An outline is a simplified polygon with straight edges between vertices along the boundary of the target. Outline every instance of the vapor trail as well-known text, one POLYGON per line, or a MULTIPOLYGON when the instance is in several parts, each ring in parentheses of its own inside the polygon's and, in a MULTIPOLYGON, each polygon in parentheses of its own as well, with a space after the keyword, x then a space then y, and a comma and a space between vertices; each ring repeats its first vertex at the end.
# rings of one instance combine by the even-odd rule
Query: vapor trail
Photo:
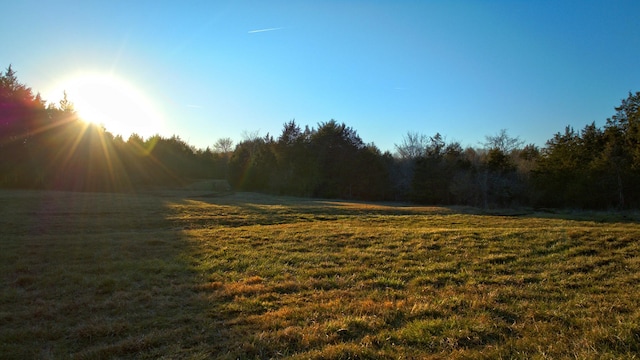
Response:
POLYGON ((284 29, 283 27, 278 27, 274 28, 271 28, 259 29, 248 31, 249 34, 258 33, 264 32, 273 31, 284 29))

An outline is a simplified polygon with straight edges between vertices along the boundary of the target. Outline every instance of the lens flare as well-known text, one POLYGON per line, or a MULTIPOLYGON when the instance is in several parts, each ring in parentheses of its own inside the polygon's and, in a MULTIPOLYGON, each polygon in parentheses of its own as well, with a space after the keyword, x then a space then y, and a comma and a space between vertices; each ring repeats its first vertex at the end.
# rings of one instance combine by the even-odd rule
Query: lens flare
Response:
POLYGON ((116 135, 122 135, 125 140, 133 133, 145 137, 164 132, 165 128, 164 120, 152 102, 139 88, 121 78, 111 75, 96 73, 79 73, 57 82, 47 99, 62 99, 63 91, 67 93, 68 100, 72 102, 78 115, 82 120, 104 126, 106 130, 116 135))

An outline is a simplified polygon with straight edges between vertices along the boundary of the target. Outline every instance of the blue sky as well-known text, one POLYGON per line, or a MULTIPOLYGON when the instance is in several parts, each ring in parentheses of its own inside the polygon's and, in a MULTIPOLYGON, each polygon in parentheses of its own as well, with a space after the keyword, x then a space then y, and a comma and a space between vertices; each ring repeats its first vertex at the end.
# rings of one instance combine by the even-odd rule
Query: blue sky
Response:
POLYGON ((198 147, 210 146, 220 137, 230 137, 238 142, 247 133, 279 135, 283 124, 294 118, 303 127, 334 119, 353 127, 365 141, 392 152, 408 131, 432 135, 439 131, 448 141, 459 141, 464 146, 478 146, 486 137, 506 128, 511 135, 540 146, 569 124, 579 130, 594 120, 600 127, 630 91, 640 91, 640 1, 631 1, 289 1, 42 1, 22 0, 4 4, 0 33, 0 67, 14 66, 20 80, 43 94, 48 101, 57 102, 53 90, 64 78, 87 72, 113 75, 127 82, 148 99, 163 120, 140 121, 135 131, 177 135, 198 147))

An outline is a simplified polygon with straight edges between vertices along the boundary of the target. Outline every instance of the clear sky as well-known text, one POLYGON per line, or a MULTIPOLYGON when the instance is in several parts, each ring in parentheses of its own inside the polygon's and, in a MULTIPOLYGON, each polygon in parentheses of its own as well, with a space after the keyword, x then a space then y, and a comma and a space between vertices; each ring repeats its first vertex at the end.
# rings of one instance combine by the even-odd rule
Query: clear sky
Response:
POLYGON ((20 80, 51 102, 59 101, 61 86, 68 90, 80 82, 94 81, 100 89, 69 91, 72 102, 93 91, 108 101, 94 106, 104 113, 119 107, 137 115, 119 124, 105 117, 102 121, 108 130, 120 132, 175 134, 199 148, 211 145, 220 137, 242 140, 242 133, 279 136, 283 124, 294 118, 298 124, 312 126, 333 119, 353 127, 366 143, 373 142, 382 150, 392 150, 408 131, 432 135, 439 132, 449 140, 473 147, 502 128, 528 143, 540 145, 570 124, 578 130, 594 120, 600 127, 630 91, 640 91, 640 1, 544 1, 503 0, 443 1, 215 1, 69 0, 47 1, 20 0, 3 3, 0 30, 0 67, 12 64, 20 80))

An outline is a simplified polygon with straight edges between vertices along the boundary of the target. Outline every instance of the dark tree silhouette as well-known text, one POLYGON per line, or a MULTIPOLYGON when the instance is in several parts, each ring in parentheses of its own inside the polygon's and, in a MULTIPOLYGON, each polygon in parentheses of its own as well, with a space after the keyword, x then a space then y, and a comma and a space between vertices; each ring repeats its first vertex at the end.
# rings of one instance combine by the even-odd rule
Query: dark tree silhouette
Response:
POLYGON ((196 179, 227 178, 236 189, 302 196, 375 200, 406 200, 430 204, 459 204, 489 207, 517 206, 521 205, 596 208, 627 208, 640 206, 640 92, 629 93, 602 129, 591 123, 578 132, 568 126, 563 133, 557 133, 540 149, 508 134, 506 130, 487 136, 482 148, 463 148, 458 142, 447 143, 439 132, 430 137, 409 131, 400 145, 396 145, 396 156, 382 152, 373 144, 366 144, 353 128, 333 120, 318 124, 316 129, 307 126, 303 129, 293 120, 284 124, 282 132, 277 138, 249 134, 232 150, 233 142, 228 138, 219 138, 212 148, 197 149, 175 135, 168 138, 158 135, 145 139, 134 133, 126 141, 98 126, 81 121, 74 110, 73 103, 66 95, 55 105, 49 105, 28 87, 19 82, 13 67, 9 66, 0 76, 0 186, 85 191, 133 191, 152 186, 181 186, 196 179))

